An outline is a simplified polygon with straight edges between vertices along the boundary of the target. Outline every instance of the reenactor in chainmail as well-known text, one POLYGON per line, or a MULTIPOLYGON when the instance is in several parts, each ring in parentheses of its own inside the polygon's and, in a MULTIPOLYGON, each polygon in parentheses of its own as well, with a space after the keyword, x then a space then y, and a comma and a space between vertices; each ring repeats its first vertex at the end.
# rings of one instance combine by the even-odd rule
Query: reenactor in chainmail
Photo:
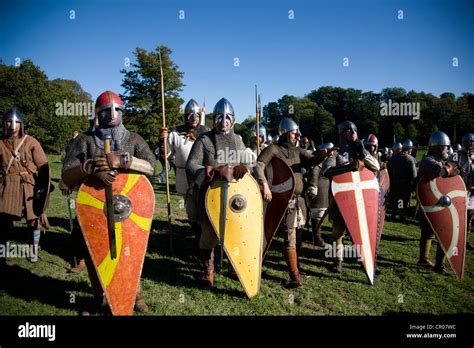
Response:
MULTIPOLYGON (((449 160, 448 150, 450 147, 450 139, 446 134, 440 131, 436 131, 429 137, 429 150, 426 156, 424 156, 419 165, 419 178, 423 178, 428 180, 432 180, 438 177, 450 177, 458 175, 460 172, 457 166, 454 166, 449 160)), ((434 237, 434 233, 430 224, 424 214, 421 214, 420 222, 421 226, 420 250, 418 266, 429 268, 433 268, 437 272, 444 275, 448 274, 444 266, 445 254, 439 242, 436 254, 436 264, 429 260, 432 240, 434 237)))
MULTIPOLYGON (((358 139, 357 128, 353 122, 349 121, 344 121, 338 126, 339 136, 339 150, 335 151, 327 160, 323 168, 323 172, 324 176, 330 179, 335 176, 350 171, 361 171, 364 167, 374 172, 380 169, 378 160, 369 154, 369 153, 364 147, 362 142, 358 139)), ((342 273, 343 254, 344 250, 343 239, 344 234, 347 229, 346 224, 336 203, 330 205, 329 218, 332 223, 332 238, 336 245, 336 256, 334 260, 333 272, 342 273)), ((335 199, 331 196, 331 200, 335 199)))
POLYGON ((302 168, 310 168, 319 164, 326 156, 329 151, 313 153, 302 148, 297 145, 297 140, 300 134, 298 125, 292 119, 284 117, 279 124, 279 139, 277 144, 273 144, 264 149, 257 159, 257 165, 255 169, 256 179, 263 188, 263 197, 266 202, 270 202, 272 198, 272 194, 268 183, 264 173, 265 168, 274 157, 281 159, 290 167, 293 172, 295 180, 295 186, 294 195, 290 200, 286 214, 282 221, 282 227, 285 241, 284 258, 288 266, 290 279, 289 287, 295 288, 301 286, 300 271, 298 266, 297 243, 297 229, 304 227, 306 216, 306 208, 305 201, 303 197, 303 181, 302 168))
MULTIPOLYGON (((330 180, 323 175, 322 170, 328 160, 329 157, 318 164, 313 166, 309 171, 308 176, 308 185, 306 194, 309 204, 312 231, 315 245, 319 247, 325 247, 326 245, 321 235, 321 221, 323 218, 329 205, 330 185, 330 180)), ((333 143, 326 143, 317 147, 317 151, 324 151, 327 149, 332 151, 335 150, 333 143)))
POLYGON ((234 133, 233 127, 235 123, 235 114, 232 104, 225 98, 221 98, 215 106, 213 112, 214 127, 211 131, 201 134, 194 144, 188 157, 186 165, 186 172, 190 186, 194 186, 198 199, 198 222, 201 227, 201 236, 199 245, 203 274, 199 281, 202 286, 209 287, 214 287, 214 249, 217 245, 219 240, 212 226, 206 211, 205 202, 205 196, 208 188, 213 180, 220 178, 229 182, 233 179, 240 179, 248 172, 256 157, 243 143, 241 137, 234 133))
POLYGON ((400 215, 400 219, 403 223, 406 217, 407 209, 409 205, 411 194, 414 189, 415 179, 417 177, 416 160, 411 154, 413 147, 413 143, 409 138, 403 142, 402 151, 392 156, 386 165, 389 173, 391 190, 390 191, 390 205, 392 209, 392 218, 395 220, 398 213, 400 215))
MULTIPOLYGON (((118 170, 139 172, 148 176, 153 175, 156 161, 155 157, 148 145, 140 135, 126 129, 122 122, 123 103, 118 95, 110 91, 105 91, 97 99, 95 105, 95 127, 90 132, 79 134, 75 140, 63 163, 62 178, 64 185, 72 189, 92 176, 109 185, 113 183, 118 170), (106 134, 111 136, 110 146, 112 150, 110 154, 105 155, 104 144, 104 138, 106 134)), ((98 277, 89 255, 86 255, 86 264, 94 295, 94 299, 81 311, 81 315, 88 315, 101 307, 105 301, 103 291, 98 277)), ((148 308, 142 297, 140 285, 136 295, 135 309, 141 312, 146 312, 148 308)))
POLYGON ((399 153, 402 151, 403 146, 400 142, 396 142, 392 147, 392 155, 398 154, 399 153))
POLYGON ((381 149, 379 158, 380 170, 386 169, 387 168, 387 164, 390 158, 391 158, 390 151, 387 147, 385 147, 381 149))
POLYGON ((467 227, 466 246, 468 250, 473 250, 473 246, 470 242, 469 238, 474 212, 474 133, 466 133, 462 139, 462 147, 453 153, 450 157, 450 161, 451 161, 457 164, 460 170, 460 174, 466 186, 468 193, 467 227))

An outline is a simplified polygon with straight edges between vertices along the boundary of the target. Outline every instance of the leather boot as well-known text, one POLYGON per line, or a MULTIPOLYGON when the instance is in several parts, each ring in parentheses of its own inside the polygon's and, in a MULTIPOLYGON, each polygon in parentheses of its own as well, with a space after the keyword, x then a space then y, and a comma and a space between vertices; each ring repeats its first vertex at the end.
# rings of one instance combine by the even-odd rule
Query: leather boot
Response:
POLYGON ((440 245, 438 244, 436 255, 436 263, 434 267, 434 271, 441 274, 442 275, 448 276, 449 274, 445 267, 444 266, 444 262, 446 258, 445 254, 440 245))
POLYGON ((296 257, 297 268, 300 275, 302 275, 305 273, 302 271, 302 267, 300 266, 299 257, 300 256, 304 253, 302 252, 303 248, 303 229, 296 229, 296 251, 297 259, 296 257))
POLYGON ((418 266, 428 268, 433 268, 434 266, 433 262, 429 260, 429 256, 431 248, 432 240, 430 239, 421 238, 419 247, 420 251, 419 260, 417 264, 418 266))
POLYGON ((323 239, 321 235, 321 226, 318 227, 319 221, 321 220, 317 219, 312 219, 312 230, 314 238, 314 242, 315 246, 320 247, 325 247, 326 244, 323 239))
POLYGON ((200 280, 200 284, 205 287, 213 287, 214 285, 214 251, 212 248, 211 250, 205 249, 200 249, 200 259, 202 264, 203 270, 203 275, 201 279, 200 280))
POLYGON ((296 249, 291 248, 293 249, 286 249, 284 253, 284 257, 288 267, 289 271, 290 283, 289 281, 288 287, 291 288, 297 288, 301 286, 300 275, 297 264, 297 254, 296 249))
POLYGON ((137 290, 135 302, 134 309, 135 310, 141 313, 147 313, 148 311, 148 307, 143 298, 140 284, 139 283, 137 290))
POLYGON ((78 264, 74 267, 69 269, 68 272, 69 273, 79 273, 83 271, 86 268, 85 259, 80 259, 78 264))

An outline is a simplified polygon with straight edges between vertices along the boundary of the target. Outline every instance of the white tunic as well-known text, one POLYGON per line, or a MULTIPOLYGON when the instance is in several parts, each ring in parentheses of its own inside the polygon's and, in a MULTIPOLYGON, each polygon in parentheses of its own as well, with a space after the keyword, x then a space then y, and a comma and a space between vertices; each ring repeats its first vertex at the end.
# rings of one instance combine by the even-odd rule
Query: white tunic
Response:
POLYGON ((168 158, 175 156, 176 176, 176 191, 184 196, 188 191, 188 183, 185 169, 187 160, 192 147, 195 141, 185 135, 181 134, 174 128, 169 135, 168 142, 169 140, 169 153, 168 158))

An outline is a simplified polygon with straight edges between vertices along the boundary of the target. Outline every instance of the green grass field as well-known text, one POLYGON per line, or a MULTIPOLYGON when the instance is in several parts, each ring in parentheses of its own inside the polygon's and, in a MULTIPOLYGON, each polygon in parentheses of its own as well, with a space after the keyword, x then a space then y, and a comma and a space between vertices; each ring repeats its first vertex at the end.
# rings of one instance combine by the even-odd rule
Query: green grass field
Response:
MULTIPOLYGON (((196 287, 196 279, 200 274, 199 266, 191 251, 193 238, 185 219, 185 211, 178 195, 172 194, 172 208, 174 216, 173 235, 175 254, 170 256, 166 217, 166 204, 163 184, 154 184, 156 195, 156 210, 142 276, 143 295, 150 308, 150 315, 361 315, 387 315, 403 313, 421 313, 444 314, 474 312, 474 281, 472 252, 467 253, 464 279, 459 282, 451 271, 448 277, 417 267, 419 230, 416 222, 405 224, 386 222, 379 248, 377 267, 379 271, 374 286, 369 284, 361 263, 349 260, 345 261, 343 275, 331 273, 332 260, 324 256, 325 250, 312 247, 310 234, 306 231, 301 262, 303 273, 303 287, 296 290, 289 290, 284 286, 288 278, 286 266, 281 255, 283 243, 281 236, 274 241, 263 266, 261 291, 255 299, 248 300, 239 282, 228 277, 225 273, 216 275, 216 287, 210 291, 196 287)), ((48 214, 52 228, 42 238, 41 261, 34 264, 25 259, 9 259, 8 263, 13 270, 14 278, 0 281, 0 315, 77 315, 79 309, 90 296, 90 288, 87 272, 76 274, 67 274, 71 259, 71 245, 66 200, 57 188, 51 195, 50 206, 48 214)), ((60 176, 61 163, 58 156, 50 156, 56 186, 60 176)), ((24 223, 16 225, 14 238, 17 242, 25 239, 27 232, 24 223)), ((325 221, 324 234, 326 241, 330 241, 330 226, 325 221)), ((432 255, 433 260, 436 246, 433 242, 432 255)), ((346 244, 351 242, 346 238, 346 244)))

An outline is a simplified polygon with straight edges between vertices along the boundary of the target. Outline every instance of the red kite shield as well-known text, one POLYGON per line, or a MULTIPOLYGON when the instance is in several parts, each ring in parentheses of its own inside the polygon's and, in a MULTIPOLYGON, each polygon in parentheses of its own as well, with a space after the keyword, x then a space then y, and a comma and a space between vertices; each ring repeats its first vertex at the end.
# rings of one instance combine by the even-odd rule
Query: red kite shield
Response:
POLYGON ((268 203, 264 203, 264 230, 263 253, 263 257, 265 257, 271 242, 286 212, 289 201, 293 195, 294 191, 294 178, 292 170, 285 162, 275 156, 265 168, 265 173, 272 195, 272 200, 268 203))
POLYGON ((388 203, 388 199, 390 184, 389 174, 387 169, 384 169, 379 172, 380 196, 380 207, 381 207, 380 211, 379 224, 377 236, 377 247, 380 241, 382 232, 388 203))
POLYGON ((465 185, 460 176, 444 178, 439 177, 429 181, 421 179, 417 186, 417 195, 420 205, 438 240, 447 257, 452 268, 456 275, 457 279, 462 279, 464 267, 465 251, 466 246, 467 212, 467 193, 465 185))
POLYGON ((111 259, 109 235, 107 220, 105 185, 93 177, 81 185, 77 198, 77 217, 89 252, 99 279, 108 301, 113 315, 132 315, 136 293, 141 274, 154 211, 154 193, 151 184, 144 175, 119 173, 113 183, 113 202, 117 257, 111 259))
POLYGON ((349 172, 335 176, 332 181, 332 193, 354 243, 359 249, 363 264, 371 284, 374 284, 378 225, 380 208, 379 203, 379 183, 374 173, 365 168, 361 171, 349 172))

